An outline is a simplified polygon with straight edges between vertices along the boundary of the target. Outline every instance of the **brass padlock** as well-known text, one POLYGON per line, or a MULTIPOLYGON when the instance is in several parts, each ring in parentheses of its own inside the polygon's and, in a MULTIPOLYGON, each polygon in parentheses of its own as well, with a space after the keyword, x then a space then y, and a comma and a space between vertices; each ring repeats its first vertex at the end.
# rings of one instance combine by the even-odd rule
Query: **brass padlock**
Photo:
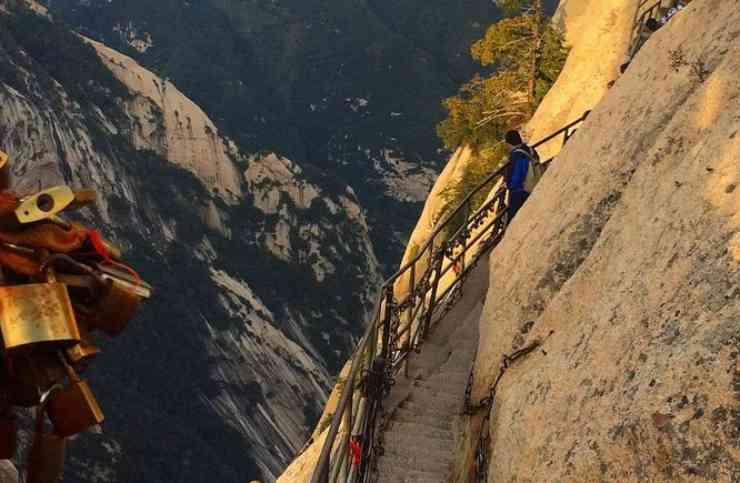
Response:
POLYGON ((59 357, 68 372, 69 386, 53 394, 49 400, 47 407, 48 416, 54 427, 54 433, 59 436, 70 436, 81 432, 104 421, 104 416, 87 382, 80 379, 74 370, 60 352, 59 357))
POLYGON ((54 483, 62 477, 66 448, 66 438, 52 433, 45 433, 43 428, 45 409, 50 396, 59 389, 56 385, 41 397, 41 402, 37 410, 35 431, 33 441, 27 459, 27 468, 26 483, 54 483))
POLYGON ((12 412, 9 411, 5 414, 0 414, 0 460, 5 459, 10 459, 14 457, 17 447, 17 432, 18 430, 16 417, 12 412))
POLYGON ((111 336, 115 336, 121 333, 125 329, 129 322, 135 315, 139 307, 141 297, 126 284, 117 280, 108 279, 109 285, 103 296, 94 306, 90 307, 89 314, 85 321, 91 329, 97 329, 102 331, 111 336))
POLYGON ((63 284, 54 282, 53 272, 49 272, 49 283, 0 287, 0 328, 6 350, 11 351, 35 345, 57 347, 61 344, 65 346, 74 345, 80 341, 80 335, 67 289, 63 284))

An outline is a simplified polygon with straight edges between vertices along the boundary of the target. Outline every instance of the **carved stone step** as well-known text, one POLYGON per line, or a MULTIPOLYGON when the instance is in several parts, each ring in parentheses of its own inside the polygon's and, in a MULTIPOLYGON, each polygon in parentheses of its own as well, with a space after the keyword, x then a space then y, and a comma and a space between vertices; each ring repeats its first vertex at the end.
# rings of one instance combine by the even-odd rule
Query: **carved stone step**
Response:
POLYGON ((417 458, 398 454, 387 450, 383 457, 383 466, 385 470, 392 469, 392 472, 401 475, 407 472, 416 471, 420 471, 427 472, 438 475, 448 475, 452 467, 451 461, 447 460, 442 461, 432 458, 417 458))
POLYGON ((425 437, 443 439, 447 439, 451 438, 451 432, 448 430, 412 422, 393 421, 387 433, 385 434, 398 433, 419 435, 425 437))
POLYGON ((427 416, 433 416, 442 419, 450 417, 450 410, 443 410, 435 406, 430 402, 417 402, 412 400, 404 402, 400 409, 403 409, 415 413, 427 416))
POLYGON ((448 411, 453 410, 459 406, 464 398, 464 384, 461 390, 456 390, 454 387, 452 391, 445 387, 441 388, 434 384, 421 382, 415 387, 412 394, 411 400, 418 402, 433 404, 443 410, 448 411))
POLYGON ((448 472, 440 474, 439 472, 419 470, 410 470, 402 468, 392 467, 394 468, 384 468, 379 471, 379 477, 377 481, 381 483, 449 483, 448 472))
POLYGON ((430 438, 421 436, 417 434, 395 434, 391 435, 385 435, 384 442, 384 448, 399 454, 405 454, 411 456, 421 454, 429 454, 442 459, 449 459, 454 453, 454 442, 450 434, 447 438, 430 438))
POLYGON ((419 414, 414 412, 402 409, 399 409, 396 413, 394 419, 399 422, 414 423, 442 430, 449 431, 451 430, 451 422, 450 418, 440 418, 436 416, 431 416, 423 414, 419 414))

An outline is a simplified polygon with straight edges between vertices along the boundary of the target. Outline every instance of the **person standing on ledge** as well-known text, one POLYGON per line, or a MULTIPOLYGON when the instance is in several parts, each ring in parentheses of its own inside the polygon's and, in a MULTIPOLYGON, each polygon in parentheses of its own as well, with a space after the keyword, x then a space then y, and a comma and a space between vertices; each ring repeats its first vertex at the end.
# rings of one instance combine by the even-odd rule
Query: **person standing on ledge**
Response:
POLYGON ((510 146, 509 161, 508 167, 505 173, 505 180, 506 186, 509 192, 509 222, 510 222, 528 198, 530 193, 525 188, 525 181, 532 162, 536 162, 538 157, 537 153, 530 147, 524 143, 518 131, 514 130, 510 130, 505 135, 505 142, 510 146))

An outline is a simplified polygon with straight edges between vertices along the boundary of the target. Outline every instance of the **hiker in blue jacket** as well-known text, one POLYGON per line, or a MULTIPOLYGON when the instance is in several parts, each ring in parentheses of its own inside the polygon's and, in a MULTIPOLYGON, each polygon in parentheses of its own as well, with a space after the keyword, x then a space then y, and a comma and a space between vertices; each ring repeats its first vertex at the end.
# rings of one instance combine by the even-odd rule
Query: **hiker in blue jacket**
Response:
POLYGON ((510 222, 530 195, 525 189, 525 182, 531 161, 538 159, 535 151, 524 143, 518 131, 514 130, 510 130, 505 135, 505 141, 511 148, 509 155, 509 164, 505 174, 505 181, 509 194, 509 222, 510 222))

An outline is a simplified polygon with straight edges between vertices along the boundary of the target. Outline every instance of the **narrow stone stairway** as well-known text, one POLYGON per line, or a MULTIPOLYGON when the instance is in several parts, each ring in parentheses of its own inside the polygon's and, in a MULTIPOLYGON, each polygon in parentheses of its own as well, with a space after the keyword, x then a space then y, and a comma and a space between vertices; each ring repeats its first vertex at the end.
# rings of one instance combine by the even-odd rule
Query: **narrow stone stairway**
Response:
POLYGON ((412 354, 407 377, 400 373, 385 405, 388 418, 382 437, 384 453, 378 460, 378 472, 375 480, 380 483, 446 483, 450 482, 459 438, 458 423, 462 411, 465 389, 477 347, 479 318, 488 283, 488 257, 484 256, 465 282, 462 295, 453 308, 434 328, 424 344, 421 354, 412 354))

